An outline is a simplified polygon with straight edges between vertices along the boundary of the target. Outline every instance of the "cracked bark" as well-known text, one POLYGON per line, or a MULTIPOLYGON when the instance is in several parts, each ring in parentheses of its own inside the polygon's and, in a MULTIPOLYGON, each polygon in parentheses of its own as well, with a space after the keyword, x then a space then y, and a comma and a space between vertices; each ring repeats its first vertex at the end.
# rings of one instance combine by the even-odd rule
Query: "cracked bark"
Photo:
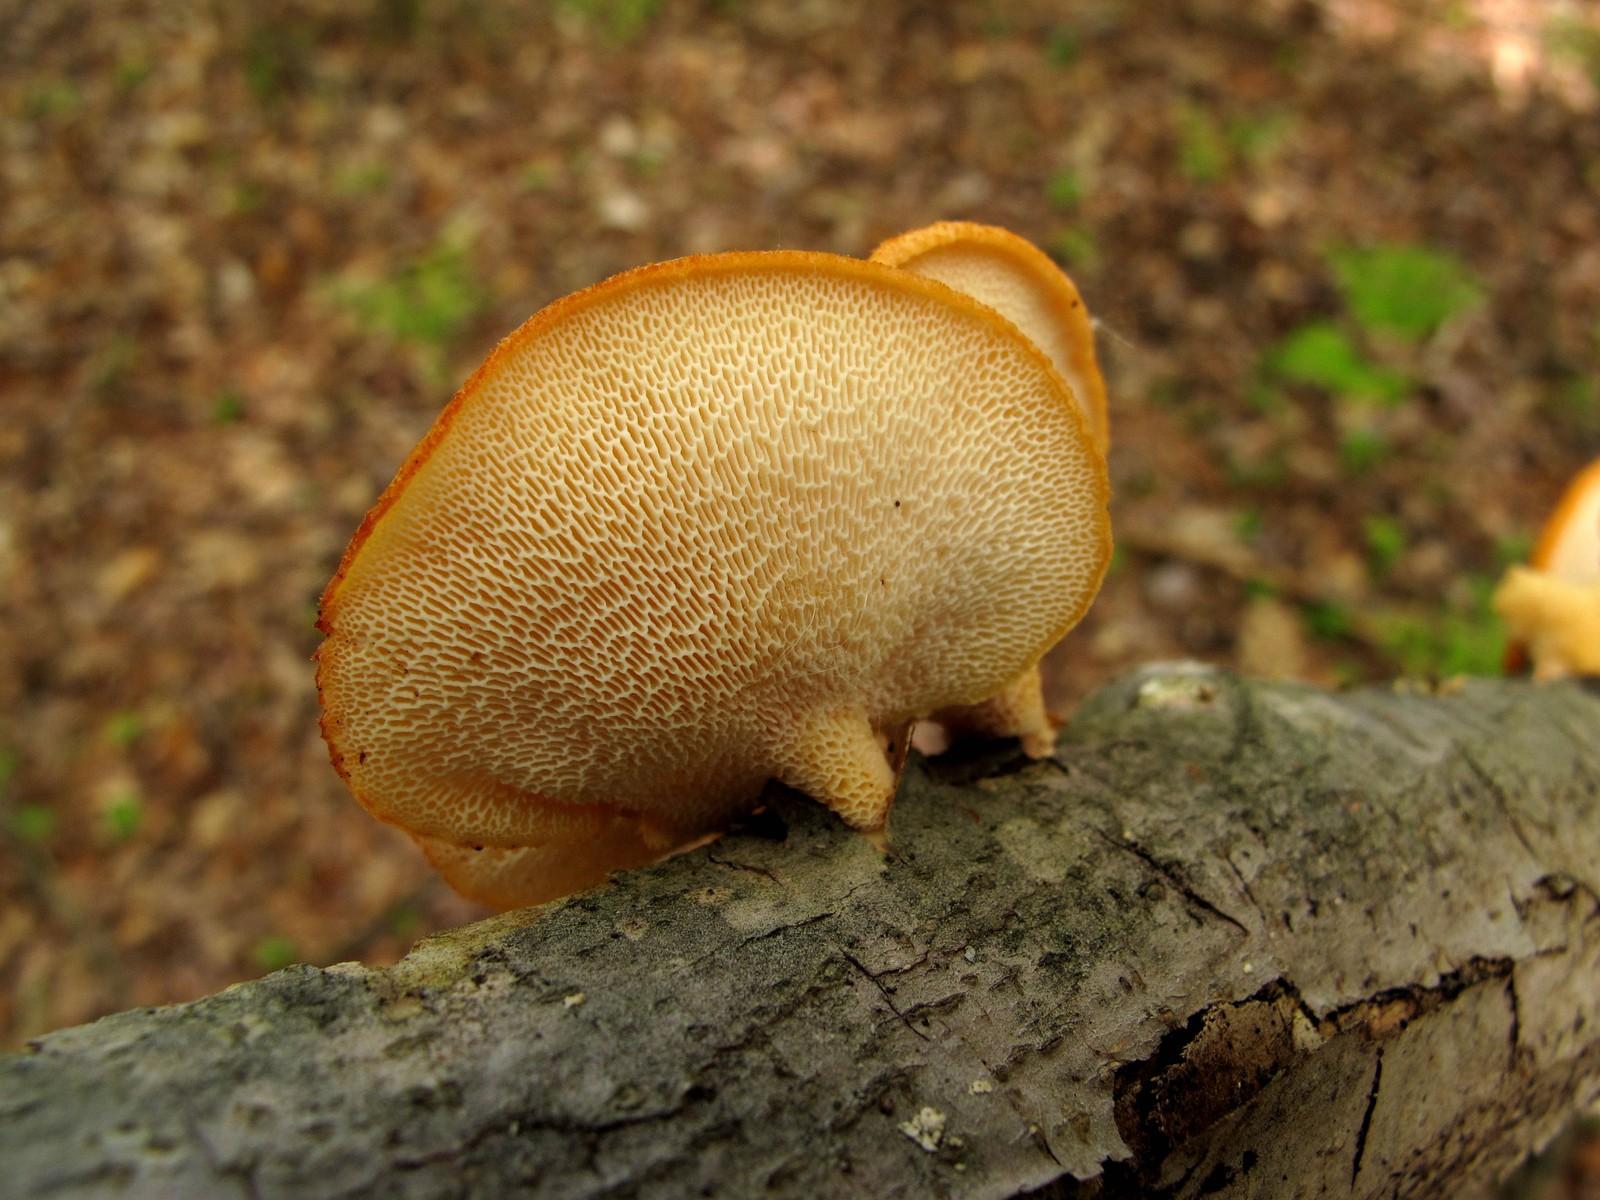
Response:
POLYGON ((1487 1187, 1600 1092, 1600 701, 1592 686, 1476 682, 1448 697, 1375 688, 1339 696, 1172 665, 1142 671, 1100 692, 1077 717, 1054 762, 1027 764, 1007 749, 908 767, 888 861, 810 802, 774 791, 769 811, 744 831, 587 895, 432 938, 393 969, 297 967, 186 1006, 130 1012, 49 1036, 0 1063, 0 1196, 318 1197, 593 1196, 1462 1196, 1487 1187))

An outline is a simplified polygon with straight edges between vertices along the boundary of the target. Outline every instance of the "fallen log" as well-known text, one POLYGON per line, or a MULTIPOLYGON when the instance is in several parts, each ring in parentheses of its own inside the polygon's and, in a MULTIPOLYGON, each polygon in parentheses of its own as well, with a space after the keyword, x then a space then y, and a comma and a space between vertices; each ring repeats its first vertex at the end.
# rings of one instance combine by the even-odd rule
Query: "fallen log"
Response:
POLYGON ((1600 700, 1592 685, 1470 681, 1450 691, 1374 687, 1339 695, 1171 664, 1134 673, 1089 700, 1052 761, 1030 763, 1006 747, 910 765, 893 817, 889 859, 817 806, 774 788, 767 810, 724 839, 589 894, 439 935, 391 969, 295 967, 190 1004, 128 1012, 47 1036, 0 1062, 0 1195, 22 1197, 886 1196, 1463 1196, 1489 1187, 1600 1091, 1600 700))

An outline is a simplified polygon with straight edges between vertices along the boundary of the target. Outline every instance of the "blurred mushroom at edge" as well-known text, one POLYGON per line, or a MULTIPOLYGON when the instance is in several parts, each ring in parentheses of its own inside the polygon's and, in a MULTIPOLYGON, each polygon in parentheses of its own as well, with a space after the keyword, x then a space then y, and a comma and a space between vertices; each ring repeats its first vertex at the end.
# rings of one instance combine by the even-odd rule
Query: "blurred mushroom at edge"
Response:
POLYGON ((1505 623, 1512 641, 1508 653, 1508 666, 1517 670, 1530 659, 1535 680, 1547 680, 1575 674, 1600 675, 1600 463, 1598 459, 1572 480, 1543 529, 1528 566, 1510 566, 1493 597, 1493 608, 1505 623))

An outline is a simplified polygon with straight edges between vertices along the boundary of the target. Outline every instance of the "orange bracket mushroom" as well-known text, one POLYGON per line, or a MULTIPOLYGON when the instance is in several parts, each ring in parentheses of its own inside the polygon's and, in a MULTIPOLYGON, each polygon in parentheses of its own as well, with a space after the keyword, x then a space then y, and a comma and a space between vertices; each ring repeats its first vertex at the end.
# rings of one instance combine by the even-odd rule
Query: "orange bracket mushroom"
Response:
POLYGON ((1033 243, 1003 228, 968 222, 946 220, 885 240, 873 252, 871 259, 939 280, 992 307, 1017 326, 1047 355, 1066 381, 1082 409, 1102 455, 1109 450, 1109 426, 1106 391, 1096 356, 1093 326, 1080 293, 1070 277, 1033 243))
POLYGON ((814 796, 862 831, 883 830, 897 780, 881 739, 931 711, 1004 697, 1083 614, 1099 586, 1110 555, 1106 466, 1077 404, 1041 351, 989 308, 941 284, 885 265, 818 253, 774 252, 700 256, 634 270, 549 305, 505 340, 456 395, 360 526, 322 600, 318 675, 323 731, 335 765, 368 811, 410 832, 457 891, 498 907, 540 902, 602 881, 609 871, 650 861, 747 811, 771 777, 814 796))
MULTIPOLYGON (((1036 245, 1004 228, 962 221, 943 221, 891 238, 874 249, 871 259, 941 281, 998 311, 1046 354, 1072 391, 1102 455, 1110 449, 1106 391, 1096 356, 1093 325, 1076 284, 1036 245)), ((985 704, 935 712, 934 719, 952 735, 1020 736, 1024 750, 1032 757, 1045 757, 1054 749, 1055 729, 1044 702, 1042 680, 1037 669, 985 704)))
POLYGON ((1507 669, 1519 668, 1530 657, 1536 679, 1550 679, 1572 674, 1600 674, 1600 461, 1595 462, 1573 479, 1544 528, 1527 567, 1511 566, 1493 596, 1493 605, 1512 638, 1507 669))

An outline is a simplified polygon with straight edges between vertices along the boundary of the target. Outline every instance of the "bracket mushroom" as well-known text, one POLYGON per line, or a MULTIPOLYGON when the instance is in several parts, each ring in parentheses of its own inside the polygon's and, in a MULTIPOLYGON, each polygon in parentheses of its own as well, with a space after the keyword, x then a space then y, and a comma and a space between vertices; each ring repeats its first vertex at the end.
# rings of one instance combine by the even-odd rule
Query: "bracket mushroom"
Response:
POLYGON ((1086 611, 1110 556, 1106 465, 1070 393, 1039 350, 989 308, 937 282, 872 262, 801 251, 698 256, 634 270, 551 304, 503 341, 448 405, 360 526, 322 600, 317 672, 324 734, 334 763, 364 807, 409 832, 458 892, 498 907, 535 903, 601 882, 609 871, 654 860, 750 809, 771 777, 811 794, 862 831, 883 830, 897 779, 882 742, 921 715, 1006 694, 1086 611))
MULTIPOLYGON (((942 221, 887 239, 874 250, 871 259, 941 281, 995 309, 1045 353, 1072 391, 1102 455, 1109 451, 1109 421, 1105 386, 1095 353, 1094 330, 1085 304, 1073 280, 1033 243, 1004 228, 964 221, 942 221)), ((1039 759, 1054 751, 1055 727, 1044 702, 1042 678, 1036 669, 999 695, 977 706, 964 706, 935 712, 935 720, 951 735, 1018 736, 1026 753, 1039 759)))
POLYGON ((1074 282, 1051 258, 1031 242, 1004 228, 963 221, 943 221, 887 239, 874 250, 871 259, 939 280, 993 308, 1012 322, 1045 353, 1066 381, 1082 409, 1102 455, 1109 450, 1109 425, 1106 390, 1095 353, 1094 330, 1085 304, 1074 282))

